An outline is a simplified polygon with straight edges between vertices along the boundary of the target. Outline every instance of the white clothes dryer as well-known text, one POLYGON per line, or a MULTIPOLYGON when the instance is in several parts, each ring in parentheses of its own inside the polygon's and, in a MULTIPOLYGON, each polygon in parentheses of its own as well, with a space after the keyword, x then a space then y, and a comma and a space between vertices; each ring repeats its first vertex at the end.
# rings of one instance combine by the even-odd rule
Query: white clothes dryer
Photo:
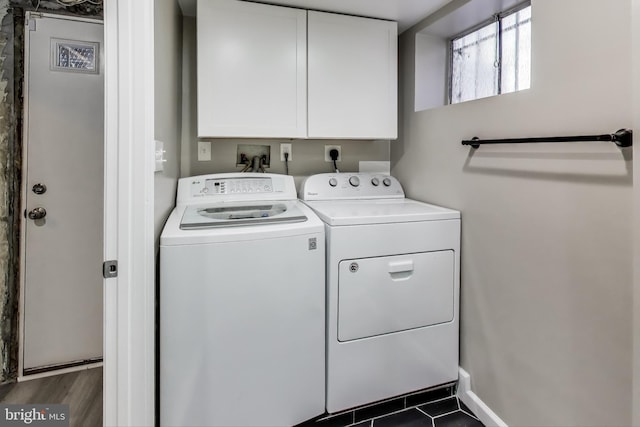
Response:
POLYGON ((160 425, 168 426, 291 426, 323 413, 325 405, 325 243, 323 224, 310 209, 298 200, 293 178, 285 175, 244 173, 208 175, 179 179, 177 205, 167 221, 160 239, 160 425))
POLYGON ((460 212, 408 199, 399 182, 391 176, 359 173, 316 174, 303 181, 300 196, 318 215, 325 224, 327 246, 327 410, 331 413, 418 390, 456 381, 458 374, 459 343, 460 212))

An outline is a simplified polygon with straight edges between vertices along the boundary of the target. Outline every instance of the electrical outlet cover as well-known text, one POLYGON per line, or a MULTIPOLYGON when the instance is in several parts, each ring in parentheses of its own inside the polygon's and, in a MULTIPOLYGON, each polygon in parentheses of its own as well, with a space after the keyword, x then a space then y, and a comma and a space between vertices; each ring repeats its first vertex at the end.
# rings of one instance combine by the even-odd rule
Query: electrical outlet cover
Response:
POLYGON ((284 162, 285 160, 284 156, 285 152, 290 154, 289 155, 288 160, 290 162, 293 160, 292 155, 292 144, 288 143, 281 143, 280 146, 280 160, 284 162))
POLYGON ((338 157, 336 161, 338 162, 342 161, 342 157, 341 146, 337 145, 325 145, 325 162, 330 162, 334 161, 331 158, 330 154, 329 154, 332 149, 334 149, 338 150, 338 157))
POLYGON ((198 161, 210 161, 211 159, 211 141, 198 141, 198 161))

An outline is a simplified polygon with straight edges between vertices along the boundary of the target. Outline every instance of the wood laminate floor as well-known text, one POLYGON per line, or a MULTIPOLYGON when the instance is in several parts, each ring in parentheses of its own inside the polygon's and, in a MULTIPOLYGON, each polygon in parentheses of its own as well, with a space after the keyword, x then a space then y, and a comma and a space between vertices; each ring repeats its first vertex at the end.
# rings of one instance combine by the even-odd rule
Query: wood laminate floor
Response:
POLYGON ((92 368, 92 369, 74 372, 55 376, 4 385, 0 386, 0 402, 16 404, 69 404, 70 426, 87 427, 102 426, 102 391, 103 373, 102 368, 92 368))

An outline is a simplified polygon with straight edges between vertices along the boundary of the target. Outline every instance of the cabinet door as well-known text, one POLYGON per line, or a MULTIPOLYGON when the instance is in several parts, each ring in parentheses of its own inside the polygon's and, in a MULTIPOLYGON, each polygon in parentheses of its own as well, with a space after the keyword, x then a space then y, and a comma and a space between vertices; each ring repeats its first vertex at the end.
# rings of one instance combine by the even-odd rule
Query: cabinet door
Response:
POLYGON ((306 11, 302 10, 233 0, 199 0, 197 6, 197 41, 198 137, 305 137, 307 112, 306 101, 306 11))
POLYGON ((397 23, 372 19, 309 11, 308 16, 308 106, 309 112, 308 133, 310 138, 397 139, 397 23))

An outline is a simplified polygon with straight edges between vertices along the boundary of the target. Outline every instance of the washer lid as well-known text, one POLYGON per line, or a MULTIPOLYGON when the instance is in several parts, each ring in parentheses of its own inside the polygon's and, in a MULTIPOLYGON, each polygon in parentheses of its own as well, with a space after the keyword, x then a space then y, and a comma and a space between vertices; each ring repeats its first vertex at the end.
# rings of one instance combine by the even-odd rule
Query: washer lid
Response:
POLYGON ((422 221, 456 219, 460 219, 460 213, 454 210, 409 199, 379 199, 375 200, 351 200, 329 201, 305 201, 326 224, 334 226, 389 223, 422 221))
POLYGON ((187 206, 180 224, 180 229, 199 229, 204 228, 238 226, 267 224, 277 222, 302 222, 308 219, 295 204, 295 202, 287 201, 265 201, 261 202, 252 202, 228 204, 223 203, 208 205, 187 206))

